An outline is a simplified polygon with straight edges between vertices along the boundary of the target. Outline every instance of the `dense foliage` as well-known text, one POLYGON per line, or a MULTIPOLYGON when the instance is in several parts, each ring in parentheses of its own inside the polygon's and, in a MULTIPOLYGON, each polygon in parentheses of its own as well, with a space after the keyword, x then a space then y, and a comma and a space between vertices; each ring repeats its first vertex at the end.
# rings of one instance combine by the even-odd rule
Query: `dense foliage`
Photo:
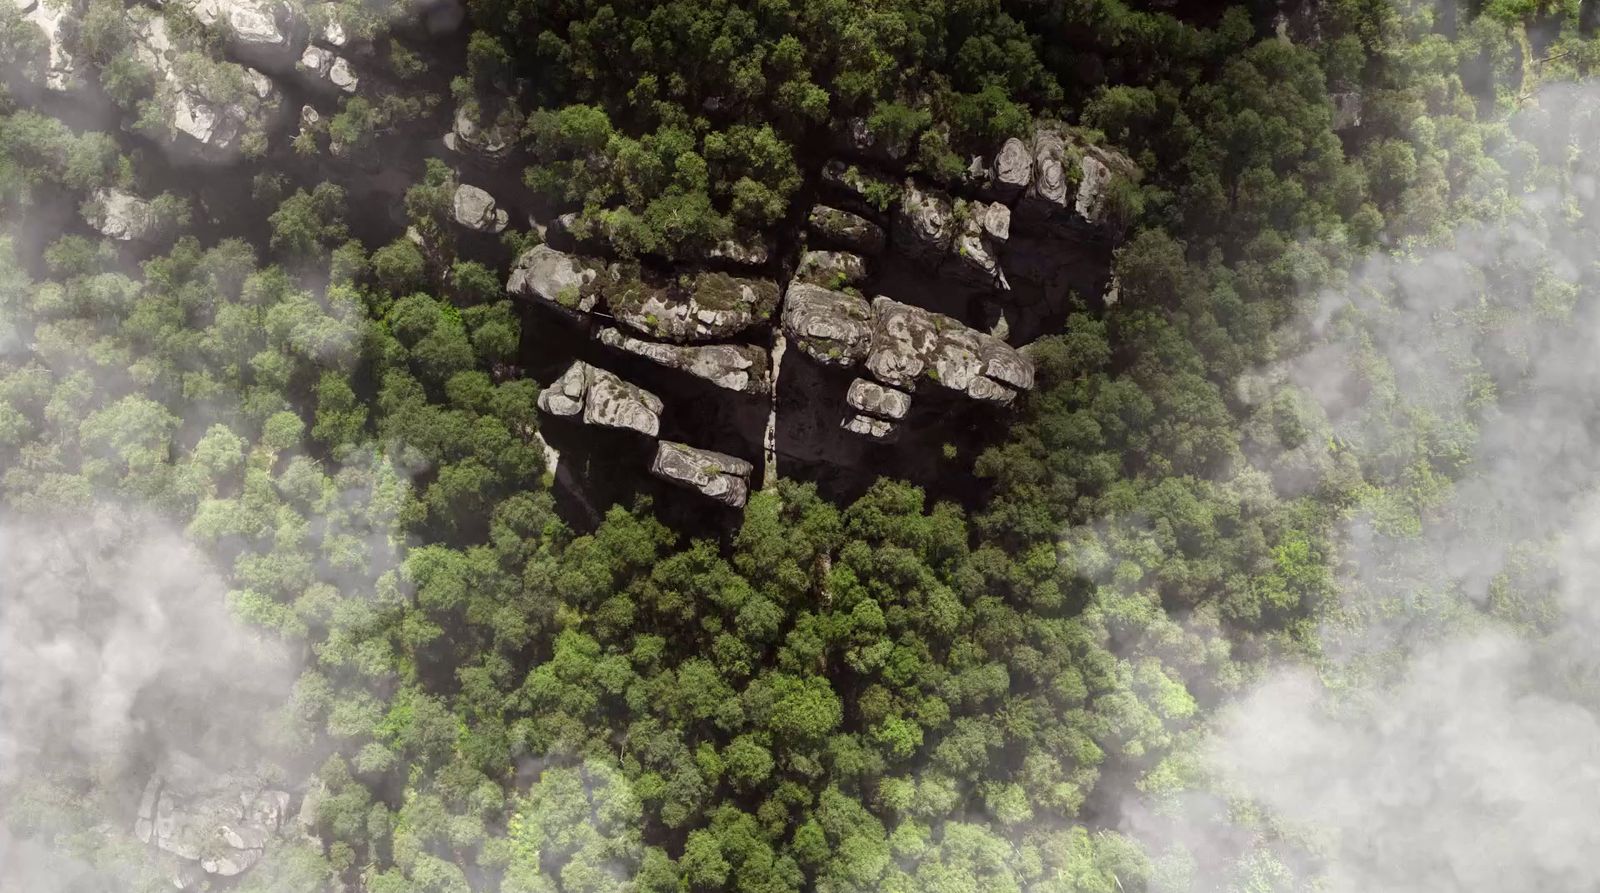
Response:
MULTIPOLYGON (((1115 831, 1121 797, 1166 806, 1208 785, 1191 752, 1210 711, 1284 653, 1315 657, 1334 586, 1333 527, 1354 512, 1376 512, 1401 537, 1442 501, 1484 404, 1454 415, 1384 401, 1392 371, 1374 357, 1361 425, 1336 430, 1297 382, 1269 370, 1328 335, 1298 324, 1365 252, 1437 244, 1464 220, 1510 214, 1527 188, 1563 182, 1567 147, 1523 144, 1502 121, 1540 79, 1589 70, 1600 50, 1578 33, 1576 4, 1491 4, 1448 31, 1427 5, 1343 2, 1315 6, 1315 39, 1281 39, 1243 7, 1198 24, 1108 1, 1077 3, 611 3, 475 0, 454 93, 517 134, 531 186, 582 208, 623 252, 673 256, 784 224, 834 136, 861 118, 884 154, 930 180, 958 181, 967 158, 1044 117, 1063 117, 1124 151, 1146 171, 1133 232, 1115 255, 1121 301, 1108 309, 1087 301, 1034 351, 1041 383, 974 464, 988 494, 976 511, 889 476, 849 506, 787 479, 753 496, 740 526, 720 539, 691 538, 663 523, 648 502, 612 507, 592 530, 558 514, 536 434, 535 383, 507 373, 528 323, 502 294, 503 271, 457 254, 441 222, 453 181, 436 163, 406 197, 410 222, 426 238, 368 246, 351 238, 352 206, 337 182, 276 183, 263 244, 193 232, 131 270, 111 247, 74 234, 0 255, 0 483, 8 510, 59 511, 107 500, 158 506, 228 570, 234 614, 309 655, 290 705, 262 723, 276 748, 316 767, 315 844, 284 845, 244 881, 247 889, 411 891, 1116 891, 1188 889, 1192 856, 1115 831), (1332 92, 1364 97, 1361 126, 1335 134, 1332 92)), ((0 113, 0 203, 16 221, 49 198, 137 180, 136 161, 111 133, 76 132, 16 101, 0 113)), ((1315 869, 1278 859, 1281 828, 1239 803, 1233 874, 1237 890, 1296 889, 1315 869)), ((46 829, 71 805, 49 778, 20 790, 46 829)), ((332 126, 357 146, 377 111, 352 98, 332 126)), ((418 61, 398 37, 384 50, 401 84, 418 61)), ((1481 341, 1508 323, 1485 312, 1481 341)))

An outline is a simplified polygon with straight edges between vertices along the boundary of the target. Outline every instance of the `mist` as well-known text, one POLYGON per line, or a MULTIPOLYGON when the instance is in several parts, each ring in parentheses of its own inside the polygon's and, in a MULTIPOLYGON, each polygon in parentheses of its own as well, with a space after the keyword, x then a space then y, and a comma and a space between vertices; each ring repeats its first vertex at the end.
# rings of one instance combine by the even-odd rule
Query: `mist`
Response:
MULTIPOLYGON (((1438 249, 1399 243, 1360 264, 1345 287, 1320 295, 1302 331, 1326 343, 1265 373, 1309 390, 1325 412, 1336 450, 1351 451, 1364 468, 1399 479, 1422 524, 1403 524, 1381 499, 1363 499, 1338 535, 1339 602, 1320 629, 1318 660, 1280 666, 1217 716, 1203 752, 1203 769, 1234 802, 1233 812, 1206 798, 1187 803, 1175 833, 1193 844, 1203 866, 1222 862, 1204 854, 1248 832, 1331 891, 1427 891, 1574 890, 1600 887, 1600 690, 1594 646, 1600 627, 1600 318, 1594 297, 1597 144, 1593 137, 1600 86, 1547 87, 1512 123, 1517 138, 1542 147, 1570 146, 1577 158, 1568 183, 1530 189, 1500 223, 1464 227, 1438 249), (1410 436, 1455 447, 1459 470, 1417 468, 1410 436), (1240 801, 1266 808, 1267 820, 1238 824, 1240 801), (1438 488, 1434 472, 1458 475, 1455 487, 1438 488)), ((1249 871, 1203 872, 1193 889, 1239 889, 1249 871)), ((1511 190, 1517 163, 1510 144, 1501 185, 1511 190)))

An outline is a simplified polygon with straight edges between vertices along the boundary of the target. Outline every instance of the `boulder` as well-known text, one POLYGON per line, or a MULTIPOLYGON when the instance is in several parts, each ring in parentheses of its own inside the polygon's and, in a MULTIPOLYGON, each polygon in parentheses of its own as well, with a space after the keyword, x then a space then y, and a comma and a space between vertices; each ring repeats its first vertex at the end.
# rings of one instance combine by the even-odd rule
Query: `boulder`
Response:
POLYGON ((669 441, 659 441, 650 472, 660 478, 697 491, 709 498, 733 508, 743 507, 748 498, 749 478, 753 471, 751 463, 733 456, 669 441))
POLYGON ((974 201, 964 205, 959 224, 960 228, 952 247, 957 262, 954 269, 964 279, 976 285, 1004 290, 1010 289, 999 262, 1000 247, 1009 239, 1010 209, 998 202, 974 201))
POLYGON ((85 220, 93 229, 110 238, 120 241, 145 241, 155 235, 159 222, 150 202, 123 190, 112 188, 101 188, 96 190, 85 204, 83 209, 85 220))
POLYGON ((1022 140, 1013 137, 1007 139, 995 156, 991 166, 990 193, 1000 201, 1009 204, 1019 198, 1032 182, 1034 167, 1034 156, 1022 140))
POLYGON ((943 388, 963 393, 973 399, 1004 404, 1012 401, 1017 391, 1032 388, 1034 371, 1031 360, 997 338, 970 328, 955 319, 879 296, 872 303, 875 322, 865 366, 874 379, 902 391, 914 392, 921 380, 930 381, 943 388))
POLYGON ((496 161, 505 157, 511 150, 511 138, 498 127, 484 127, 479 124, 477 107, 464 105, 458 107, 454 116, 451 132, 444 136, 445 146, 453 152, 474 156, 491 161, 496 161))
POLYGON ((455 191, 452 205, 453 215, 457 223, 469 229, 483 233, 501 233, 509 223, 509 213, 497 207, 496 199, 483 189, 462 183, 455 191))
POLYGON ((516 261, 505 288, 509 294, 538 300, 549 306, 572 315, 586 314, 595 308, 599 301, 598 289, 590 287, 603 270, 576 257, 540 244, 523 253, 516 261))
POLYGON ((1052 128, 1042 127, 1035 131, 1032 148, 1032 178, 1022 198, 1022 207, 1033 217, 1051 217, 1064 212, 1069 208, 1069 195, 1070 189, 1068 164, 1067 143, 1062 133, 1052 128))
POLYGON ((664 286, 649 284, 633 271, 620 271, 609 275, 602 292, 608 311, 622 324, 655 339, 680 343, 723 340, 770 321, 778 303, 778 288, 770 281, 737 277, 721 272, 706 272, 684 276, 664 286))
POLYGON ((539 393, 538 402, 540 409, 552 415, 567 417, 581 415, 583 424, 636 431, 651 437, 658 435, 660 415, 665 406, 659 397, 609 372, 581 361, 574 362, 562 376, 539 393))
POLYGON ((598 341, 608 346, 643 357, 661 365, 704 379, 722 388, 750 394, 767 394, 770 388, 767 352, 753 345, 717 344, 701 345, 679 345, 648 341, 633 337, 616 328, 605 328, 597 334, 598 341))
POLYGON ((785 296, 782 324, 785 335, 810 357, 825 365, 852 366, 867 357, 873 330, 873 315, 871 306, 865 299, 805 282, 796 281, 791 283, 785 296))
POLYGON ((903 391, 888 387, 866 379, 858 379, 851 383, 846 392, 846 402, 861 414, 892 421, 903 420, 909 411, 911 403, 911 396, 903 391))
POLYGON ((247 133, 261 130, 276 104, 276 88, 268 78, 253 69, 243 69, 242 73, 248 90, 244 95, 223 99, 213 98, 201 85, 172 85, 174 90, 169 99, 170 116, 169 122, 175 134, 181 134, 197 143, 203 153, 214 156, 229 156, 239 149, 241 140, 247 133))
POLYGON ((58 92, 77 91, 85 85, 77 60, 66 48, 74 17, 73 4, 62 2, 18 3, 24 19, 39 28, 43 35, 47 50, 45 84, 47 89, 58 92))
POLYGON ((824 205, 817 205, 812 208, 808 218, 808 229, 814 240, 823 245, 837 247, 866 256, 874 256, 882 252, 886 244, 886 237, 882 228, 868 219, 852 213, 824 205))
POLYGON ((660 415, 664 408, 663 402, 654 394, 628 382, 611 373, 593 366, 583 416, 584 424, 631 430, 653 437, 659 434, 660 415))
POLYGON ((924 309, 901 303, 880 296, 871 303, 874 322, 865 364, 872 376, 881 382, 908 392, 916 390, 918 379, 928 371, 930 359, 937 353, 940 340, 939 324, 942 317, 924 309))
POLYGON ((140 841, 181 860, 196 864, 207 874, 223 878, 239 876, 255 865, 288 814, 289 793, 269 788, 257 775, 241 772, 214 773, 194 757, 178 753, 169 757, 161 769, 150 777, 140 800, 133 832, 140 841))
POLYGON ((298 69, 346 93, 354 93, 358 89, 359 79, 347 59, 319 46, 307 46, 296 65, 298 69))
POLYGON ((812 250, 802 253, 794 277, 801 281, 812 283, 831 289, 838 289, 859 285, 868 279, 867 261, 859 255, 844 252, 812 250))
POLYGON ((180 0, 180 5, 187 9, 202 25, 222 31, 231 42, 247 52, 287 59, 292 57, 294 24, 289 8, 272 0, 180 0))
POLYGON ((953 205, 949 197, 935 190, 924 190, 908 179, 904 187, 899 205, 895 215, 893 235, 896 249, 908 257, 934 265, 940 264, 951 251, 957 227, 953 205))
POLYGON ((899 426, 891 421, 863 414, 855 414, 841 420, 841 427, 845 430, 868 439, 882 443, 891 443, 898 439, 899 426))

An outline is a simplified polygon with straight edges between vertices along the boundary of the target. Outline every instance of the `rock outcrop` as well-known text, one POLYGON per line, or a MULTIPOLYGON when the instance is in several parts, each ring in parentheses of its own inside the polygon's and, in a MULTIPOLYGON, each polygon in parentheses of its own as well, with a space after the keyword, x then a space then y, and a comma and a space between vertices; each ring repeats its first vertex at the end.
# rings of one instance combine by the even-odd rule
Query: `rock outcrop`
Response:
POLYGON ((516 261, 505 288, 510 295, 534 299, 560 311, 574 315, 588 314, 599 304, 599 294, 593 284, 603 271, 599 266, 540 244, 523 253, 516 261))
POLYGON ((846 391, 846 401, 851 407, 864 414, 891 421, 903 420, 911 409, 911 394, 865 379, 855 379, 846 391))
POLYGON ((868 279, 867 261, 860 255, 835 251, 811 250, 802 254, 795 272, 795 278, 801 281, 816 284, 831 289, 840 289, 861 284, 868 279))
POLYGON ((623 380, 614 374, 581 361, 575 361, 564 374, 539 394, 538 403, 540 409, 552 415, 565 417, 580 416, 583 424, 635 431, 650 437, 657 436, 664 404, 655 394, 623 380))
POLYGON ((1021 139, 1013 137, 1007 139, 995 156, 989 168, 990 178, 988 190, 993 197, 1003 203, 1009 204, 1016 201, 1032 182, 1034 167, 1033 154, 1021 139))
POLYGON ((875 256, 883 251, 887 240, 883 229, 865 217, 825 205, 816 205, 811 209, 808 219, 808 229, 814 241, 823 246, 839 248, 869 257, 875 256))
POLYGON ((140 801, 134 831, 139 840, 181 860, 197 864, 205 874, 228 879, 240 875, 258 863, 288 813, 291 798, 287 792, 271 789, 259 777, 246 773, 213 774, 195 758, 179 754, 170 759, 147 783, 140 801))
POLYGON ((82 88, 85 83, 77 60, 67 48, 70 29, 73 25, 74 13, 73 4, 62 2, 55 3, 33 0, 16 4, 23 14, 23 18, 38 28, 43 36, 46 51, 44 76, 47 89, 58 92, 71 92, 82 88))
POLYGON ((460 154, 472 156, 488 161, 497 161, 509 154, 513 135, 504 132, 497 126, 482 126, 479 121, 480 113, 476 106, 458 106, 454 116, 451 132, 444 136, 444 142, 447 148, 460 154))
POLYGON ((597 340, 606 345, 650 360, 661 365, 704 379, 719 387, 748 394, 766 394, 770 387, 767 351, 752 345, 725 344, 681 345, 642 340, 615 328, 605 328, 598 333, 597 340))
POLYGON ((344 93, 351 94, 356 92, 359 86, 359 78, 348 60, 332 51, 318 46, 312 45, 306 47, 297 64, 298 69, 309 74, 315 79, 328 84, 344 93))
POLYGON ((747 502, 749 488, 749 479, 753 471, 751 463, 733 456, 669 441, 659 441, 650 472, 663 479, 695 490, 707 497, 730 507, 740 508, 747 502))
POLYGON ((782 324, 786 337, 802 351, 824 365, 847 367, 855 365, 865 359, 871 344, 873 316, 871 305, 863 298, 797 280, 788 287, 782 317, 782 324))
POLYGON ((452 208, 454 219, 461 225, 478 232, 496 234, 504 231, 509 222, 509 214, 498 206, 496 201, 486 190, 466 184, 460 184, 454 194, 452 208))
POLYGON ((600 290, 606 307, 618 322, 654 339, 682 343, 724 340, 770 321, 778 304, 777 286, 769 281, 736 277, 722 272, 706 272, 688 275, 666 285, 653 285, 631 272, 621 269, 610 271, 600 290))
POLYGON ((131 193, 116 188, 102 188, 96 190, 83 207, 85 220, 94 229, 107 237, 120 241, 145 241, 151 239, 157 232, 159 221, 151 203, 131 193))
POLYGON ((241 50, 270 58, 284 60, 289 59, 293 46, 294 21, 289 6, 268 0, 181 0, 180 5, 185 8, 202 24, 221 33, 241 50))
POLYGON ((794 283, 790 288, 784 313, 784 333, 806 353, 825 365, 851 367, 861 363, 877 382, 910 394, 926 381, 977 400, 1006 404, 1033 384, 1032 362, 998 338, 972 329, 950 317, 879 296, 868 305, 864 299, 803 283, 794 283))

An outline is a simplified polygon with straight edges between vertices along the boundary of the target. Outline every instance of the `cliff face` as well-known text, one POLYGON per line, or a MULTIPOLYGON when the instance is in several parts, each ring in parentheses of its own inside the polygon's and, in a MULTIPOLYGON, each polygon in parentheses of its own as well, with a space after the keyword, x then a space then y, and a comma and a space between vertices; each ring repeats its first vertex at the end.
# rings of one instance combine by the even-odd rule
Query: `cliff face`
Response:
MULTIPOLYGON (((723 254, 701 263, 651 268, 605 260, 606 238, 578 240, 562 227, 547 231, 551 243, 528 249, 514 262, 506 290, 552 314, 607 347, 702 381, 662 404, 665 417, 681 414, 685 440, 716 443, 763 464, 765 474, 798 473, 821 477, 868 477, 947 437, 972 412, 1006 407, 1033 385, 1033 363, 1016 347, 1058 324, 1072 296, 1115 299, 1107 284, 1111 248, 1121 234, 1120 190, 1139 173, 1125 157, 1081 141, 1067 128, 1041 125, 1028 140, 1009 139, 989 158, 975 158, 965 182, 946 190, 907 177, 871 139, 855 133, 856 158, 828 159, 818 172, 819 193, 788 253, 778 257, 723 254), (706 401, 750 409, 753 399, 766 403, 764 430, 716 430, 729 416, 707 413, 706 401), (737 276, 714 269, 717 264, 745 268, 737 276), (893 445, 900 458, 882 453, 893 445)), ((659 475, 707 493, 704 475, 664 473, 663 454, 681 471, 689 445, 661 443, 652 467, 659 475)), ((715 498, 732 507, 743 503, 744 489, 719 486, 715 498)))

